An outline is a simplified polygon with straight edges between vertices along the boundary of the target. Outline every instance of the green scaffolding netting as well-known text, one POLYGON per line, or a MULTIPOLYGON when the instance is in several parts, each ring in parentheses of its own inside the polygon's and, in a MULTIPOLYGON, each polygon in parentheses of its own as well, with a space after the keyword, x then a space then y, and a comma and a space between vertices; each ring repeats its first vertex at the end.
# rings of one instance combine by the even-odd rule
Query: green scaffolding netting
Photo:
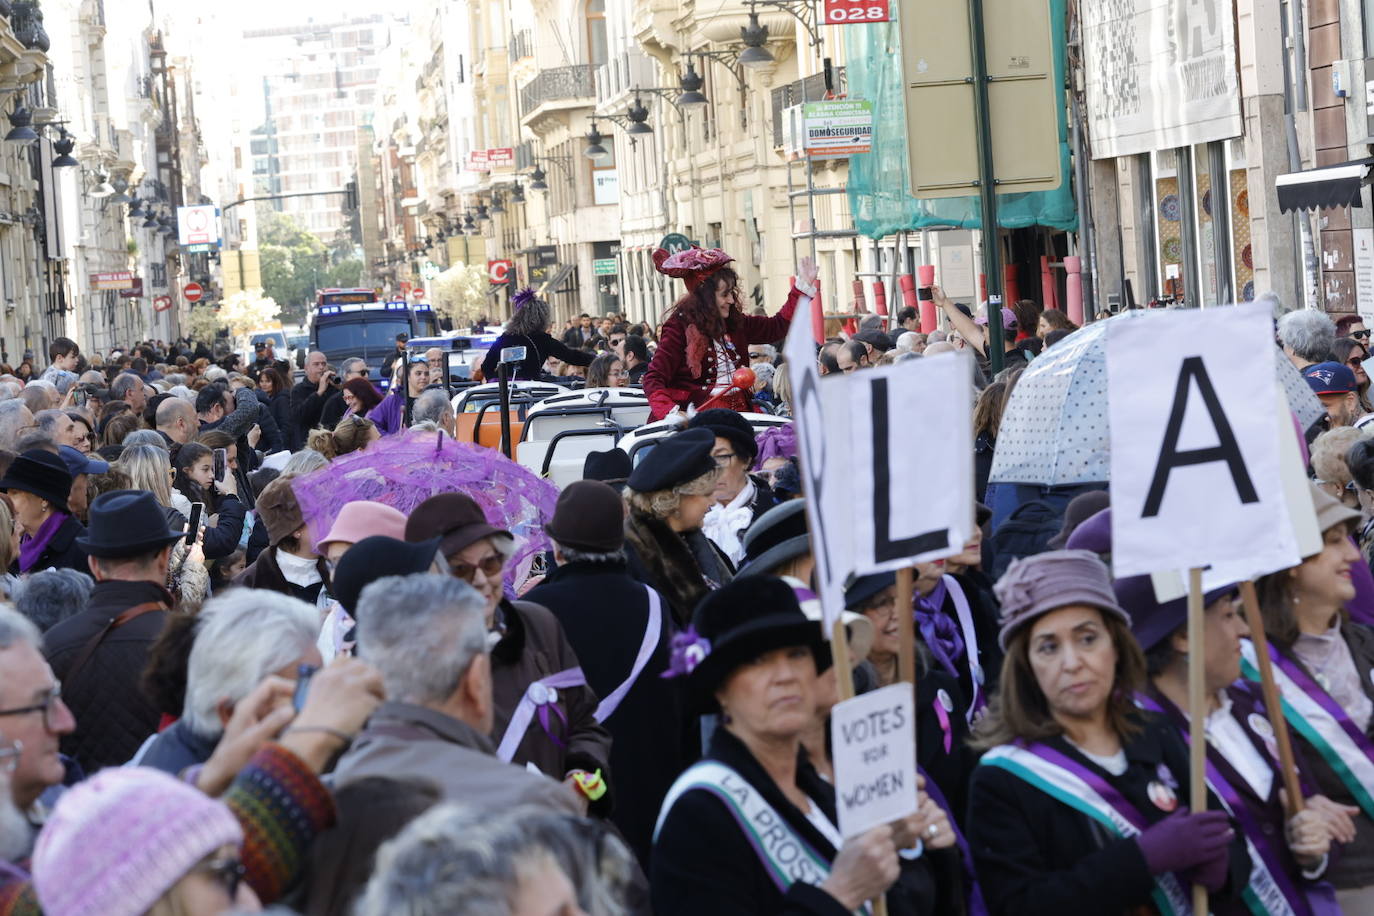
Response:
MULTIPOLYGON (((980 201, 977 196, 920 200, 909 195, 905 100, 901 62, 900 28, 897 22, 849 26, 855 33, 849 44, 850 53, 847 65, 848 98, 871 100, 874 104, 873 151, 850 159, 848 195, 857 230, 869 238, 880 238, 902 231, 940 227, 981 229, 980 201)), ((1078 221, 1072 186, 1066 107, 1058 107, 1062 184, 1054 191, 998 195, 998 223, 1005 228, 1022 228, 1036 225, 1076 232, 1078 221)), ((1054 59, 1057 85, 1064 85, 1065 66, 1066 0, 1050 0, 1053 34, 1057 36, 1054 59)))

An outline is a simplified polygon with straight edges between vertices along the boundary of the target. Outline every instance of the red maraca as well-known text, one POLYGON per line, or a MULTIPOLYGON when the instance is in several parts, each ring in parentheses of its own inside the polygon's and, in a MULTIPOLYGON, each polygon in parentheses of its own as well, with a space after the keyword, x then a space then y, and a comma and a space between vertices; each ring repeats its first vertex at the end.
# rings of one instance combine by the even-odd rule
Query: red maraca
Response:
POLYGON ((731 377, 731 388, 712 397, 702 404, 698 409, 703 410, 715 407, 729 394, 735 391, 740 391, 748 397, 752 395, 752 389, 756 379, 756 375, 752 369, 746 367, 735 370, 731 377))

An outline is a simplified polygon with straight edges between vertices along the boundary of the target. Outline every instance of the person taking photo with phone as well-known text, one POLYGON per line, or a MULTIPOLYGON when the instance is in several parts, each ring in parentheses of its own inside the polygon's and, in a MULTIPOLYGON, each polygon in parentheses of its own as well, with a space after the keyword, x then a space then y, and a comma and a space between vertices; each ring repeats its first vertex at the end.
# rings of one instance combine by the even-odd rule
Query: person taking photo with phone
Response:
POLYGON ((237 482, 229 467, 224 449, 212 449, 200 443, 193 442, 180 446, 173 458, 173 488, 192 505, 201 504, 200 524, 203 528, 202 549, 207 559, 212 560, 228 556, 236 550, 242 535, 246 508, 239 498, 237 482))
POLYGON ((513 380, 538 381, 547 358, 551 356, 571 365, 583 367, 590 366, 596 354, 586 350, 573 349, 549 335, 550 311, 548 304, 537 297, 533 289, 527 288, 515 294, 512 300, 514 311, 502 334, 492 346, 483 362, 481 369, 484 379, 489 382, 497 379, 502 349, 521 347, 525 349, 524 359, 509 365, 508 377, 513 380))

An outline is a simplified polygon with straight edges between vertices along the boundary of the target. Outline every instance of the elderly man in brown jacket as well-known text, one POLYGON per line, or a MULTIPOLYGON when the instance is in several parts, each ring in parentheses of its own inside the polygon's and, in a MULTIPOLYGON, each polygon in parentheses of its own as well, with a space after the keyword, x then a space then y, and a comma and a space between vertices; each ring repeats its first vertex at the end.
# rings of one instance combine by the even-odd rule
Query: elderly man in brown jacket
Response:
POLYGON ((481 596, 469 586, 452 577, 422 574, 380 579, 364 589, 357 608, 358 654, 381 671, 388 700, 377 710, 337 766, 334 779, 339 787, 370 777, 431 783, 439 789, 443 798, 499 811, 527 803, 580 815, 582 807, 573 791, 553 780, 497 759, 490 737, 493 721, 492 679, 481 596))
POLYGON ((595 717, 600 701, 588 682, 558 619, 547 608, 531 602, 506 599, 502 571, 514 547, 514 535, 488 523, 482 509, 467 495, 455 492, 436 495, 420 504, 408 517, 405 536, 411 543, 440 538, 440 549, 453 576, 471 585, 483 598, 494 695, 493 737, 499 759, 531 766, 575 790, 581 779, 587 790, 578 792, 593 815, 606 816, 613 807, 615 781, 609 767, 611 736, 595 717))

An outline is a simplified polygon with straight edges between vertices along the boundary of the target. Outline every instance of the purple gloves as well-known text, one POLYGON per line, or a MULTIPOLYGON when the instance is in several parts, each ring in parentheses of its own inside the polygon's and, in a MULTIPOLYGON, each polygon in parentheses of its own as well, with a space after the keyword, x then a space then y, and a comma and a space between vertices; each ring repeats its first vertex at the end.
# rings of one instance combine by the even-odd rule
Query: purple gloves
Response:
POLYGON ((1207 811, 1197 814, 1182 810, 1146 829, 1137 839, 1151 875, 1169 872, 1192 872, 1188 877, 1213 891, 1224 888, 1228 874, 1228 848, 1233 835, 1228 815, 1221 811, 1207 811))

